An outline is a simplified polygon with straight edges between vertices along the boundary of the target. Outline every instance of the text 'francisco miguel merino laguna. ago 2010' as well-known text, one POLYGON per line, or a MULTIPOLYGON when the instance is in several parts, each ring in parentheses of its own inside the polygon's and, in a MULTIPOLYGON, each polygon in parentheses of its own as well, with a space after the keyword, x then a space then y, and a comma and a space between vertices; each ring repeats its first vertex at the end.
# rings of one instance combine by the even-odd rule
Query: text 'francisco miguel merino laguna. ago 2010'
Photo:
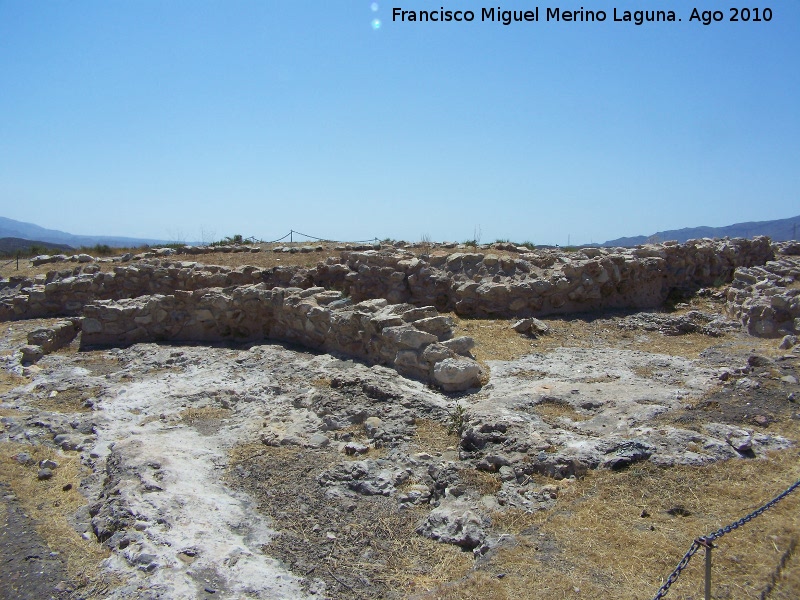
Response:
MULTIPOLYGON (((516 22, 562 22, 571 23, 614 22, 638 25, 647 23, 664 22, 671 23, 684 21, 672 10, 621 10, 613 7, 611 14, 604 10, 587 10, 582 7, 578 10, 567 10, 549 7, 541 8, 537 6, 524 10, 505 10, 501 7, 483 8, 479 11, 465 10, 449 10, 442 6, 437 10, 406 10, 398 6, 392 9, 392 22, 413 23, 482 22, 493 22, 508 26, 516 22)), ((768 8, 741 9, 731 8, 728 16, 723 10, 703 11, 693 8, 691 12, 685 15, 688 22, 706 25, 725 20, 736 22, 769 22, 772 18, 772 10, 768 8)))

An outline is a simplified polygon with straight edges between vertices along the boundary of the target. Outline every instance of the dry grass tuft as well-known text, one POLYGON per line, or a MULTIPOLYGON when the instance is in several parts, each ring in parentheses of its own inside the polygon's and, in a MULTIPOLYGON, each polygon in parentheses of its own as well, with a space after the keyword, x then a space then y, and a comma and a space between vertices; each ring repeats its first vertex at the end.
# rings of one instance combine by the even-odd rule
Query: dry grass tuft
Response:
POLYGON ((456 577, 463 577, 475 564, 472 556, 451 545, 441 544, 413 533, 413 527, 422 516, 422 514, 408 516, 398 513, 398 517, 402 515, 404 519, 396 524, 400 526, 399 534, 393 541, 392 556, 387 565, 384 579, 392 588, 412 594, 426 591, 451 581, 456 577))
POLYGON ((515 320, 499 319, 481 319, 460 317, 454 314, 450 314, 456 325, 455 336, 469 336, 473 338, 476 344, 473 353, 477 361, 486 367, 487 361, 496 360, 510 360, 521 357, 536 351, 534 348, 536 341, 515 331, 511 327, 515 320))
MULTIPOLYGON (((515 547, 500 551, 467 579, 421 597, 430 598, 497 600, 503 598, 547 599, 552 598, 603 598, 628 599, 652 597, 697 536, 707 534, 742 517, 800 479, 800 464, 796 448, 774 454, 767 460, 733 460, 703 468, 686 467, 663 469, 647 464, 622 472, 596 471, 560 490, 556 509, 527 515, 512 512, 492 518, 496 526, 521 534, 515 547), (687 516, 673 516, 666 511, 682 506, 687 516)), ((713 562, 714 598, 758 598, 778 570, 773 598, 800 598, 800 559, 796 550, 789 558, 783 558, 800 532, 800 493, 795 493, 761 516, 717 541, 713 562)), ((670 598, 701 598, 703 586, 703 558, 700 552, 671 589, 670 598)))
POLYGON ((467 467, 459 469, 459 476, 462 482, 469 487, 477 490, 482 495, 494 494, 501 490, 502 484, 497 474, 482 471, 472 468, 467 467))
POLYGON ((45 388, 36 392, 44 394, 44 398, 29 397, 29 401, 32 406, 36 408, 53 412, 71 413, 74 412, 91 412, 92 408, 84 406, 84 402, 90 398, 97 397, 103 389, 99 387, 82 387, 80 388, 71 388, 64 390, 58 390, 45 388))
POLYGON ((199 421, 216 421, 228 418, 232 413, 231 409, 216 407, 203 407, 199 408, 189 408, 184 410, 179 413, 181 419, 191 425, 199 421))
POLYGON ((492 526, 498 531, 516 536, 538 529, 544 521, 547 513, 544 511, 539 511, 531 512, 511 507, 500 511, 495 511, 491 516, 492 526))
POLYGON ((8 483, 27 514, 35 523, 37 532, 51 549, 60 553, 64 560, 68 573, 83 587, 90 587, 96 590, 104 590, 116 583, 102 575, 99 563, 109 556, 109 552, 94 540, 84 540, 67 521, 86 501, 78 490, 81 479, 89 473, 80 465, 80 456, 76 453, 63 453, 41 446, 30 446, 6 442, 0 445, 0 479, 8 483), (38 462, 49 458, 59 463, 50 480, 38 481, 38 462), (20 452, 31 454, 36 463, 29 466, 22 465, 11 457, 20 452), (64 491, 66 485, 72 486, 64 491))
POLYGON ((590 419, 593 415, 583 414, 578 411, 571 405, 567 402, 559 399, 552 398, 546 398, 535 405, 534 410, 537 414, 545 420, 552 420, 564 417, 574 421, 581 421, 590 419))
POLYGON ((428 419, 417 419, 415 425, 415 435, 413 439, 414 444, 418 452, 426 452, 432 454, 441 453, 450 450, 455 450, 459 443, 459 439, 458 435, 448 433, 447 427, 436 421, 428 419))

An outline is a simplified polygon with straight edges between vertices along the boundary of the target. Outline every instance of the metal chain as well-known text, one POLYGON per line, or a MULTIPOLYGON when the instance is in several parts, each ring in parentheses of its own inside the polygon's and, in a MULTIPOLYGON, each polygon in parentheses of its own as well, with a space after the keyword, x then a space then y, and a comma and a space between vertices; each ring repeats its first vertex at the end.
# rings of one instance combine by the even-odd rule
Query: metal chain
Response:
POLYGON ((677 579, 680 575, 682 571, 686 568, 692 557, 700 548, 705 546, 747 523, 771 508, 781 500, 800 487, 800 479, 772 500, 733 523, 721 528, 710 534, 699 538, 695 540, 690 548, 681 560, 678 565, 658 591, 652 600, 661 600, 666 596, 671 586, 677 579))
POLYGON ((711 542, 738 528, 765 512, 791 493, 800 486, 800 479, 783 492, 761 507, 735 522, 725 527, 721 528, 705 537, 707 541, 711 542))
POLYGON ((682 572, 688 565, 693 555, 699 550, 701 546, 699 542, 695 540, 690 548, 681 560, 678 565, 658 591, 652 600, 660 600, 666 596, 671 585, 675 582, 682 572))

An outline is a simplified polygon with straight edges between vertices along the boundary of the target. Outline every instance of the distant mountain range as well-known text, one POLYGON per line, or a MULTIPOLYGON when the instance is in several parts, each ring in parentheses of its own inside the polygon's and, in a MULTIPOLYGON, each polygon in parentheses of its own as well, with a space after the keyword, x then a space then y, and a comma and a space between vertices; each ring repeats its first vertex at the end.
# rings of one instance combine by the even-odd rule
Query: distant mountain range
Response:
POLYGON ((161 245, 169 242, 163 240, 136 238, 102 235, 75 235, 57 230, 47 229, 31 223, 22 222, 0 216, 0 238, 21 238, 25 240, 35 240, 39 243, 56 244, 61 244, 77 248, 82 246, 107 245, 113 247, 137 247, 145 245, 161 245))
MULTIPOLYGON (((630 246, 674 240, 681 243, 691 239, 707 238, 768 236, 775 241, 797 239, 800 234, 800 215, 792 218, 766 221, 739 223, 721 227, 699 227, 662 231, 646 236, 623 237, 605 242, 601 245, 607 247, 620 246, 630 246)), ((63 231, 47 229, 31 223, 22 222, 0 216, 0 238, 19 238, 13 242, 15 250, 24 241, 38 245, 66 246, 76 248, 100 244, 115 247, 137 247, 145 245, 162 245, 170 242, 164 240, 102 235, 74 235, 63 231)))
POLYGON ((757 236, 768 236, 774 241, 783 241, 797 239, 800 234, 800 216, 790 218, 766 221, 739 223, 722 227, 709 227, 705 226, 675 230, 662 231, 648 236, 623 237, 605 242, 602 246, 610 247, 621 246, 634 246, 643 244, 669 241, 673 240, 682 243, 691 239, 733 237, 750 238, 757 236))

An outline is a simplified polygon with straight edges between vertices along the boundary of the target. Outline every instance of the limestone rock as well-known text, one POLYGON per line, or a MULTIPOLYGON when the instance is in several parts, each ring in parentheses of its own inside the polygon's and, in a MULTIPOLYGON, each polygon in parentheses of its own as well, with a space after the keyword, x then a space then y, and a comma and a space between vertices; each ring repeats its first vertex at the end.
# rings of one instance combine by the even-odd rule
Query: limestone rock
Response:
POLYGON ((465 502, 457 499, 443 502, 429 514, 425 521, 416 529, 417 533, 434 540, 459 546, 466 550, 473 550, 483 544, 487 536, 485 529, 486 521, 465 502))
POLYGON ((44 356, 44 352, 41 346, 35 345, 25 345, 20 349, 21 353, 21 364, 34 364, 44 356))
POLYGON ((516 331, 519 333, 535 335, 545 335, 549 333, 549 328, 545 323, 538 319, 534 318, 526 318, 516 322, 512 327, 516 331))
POLYGON ((480 366, 476 361, 465 358, 450 358, 437 363, 434 367, 434 380, 446 391, 462 391, 477 386, 482 372, 480 366))
POLYGON ((445 347, 449 349, 456 354, 464 356, 468 356, 470 352, 475 345, 473 338, 465 336, 460 336, 445 341, 441 344, 445 347))

